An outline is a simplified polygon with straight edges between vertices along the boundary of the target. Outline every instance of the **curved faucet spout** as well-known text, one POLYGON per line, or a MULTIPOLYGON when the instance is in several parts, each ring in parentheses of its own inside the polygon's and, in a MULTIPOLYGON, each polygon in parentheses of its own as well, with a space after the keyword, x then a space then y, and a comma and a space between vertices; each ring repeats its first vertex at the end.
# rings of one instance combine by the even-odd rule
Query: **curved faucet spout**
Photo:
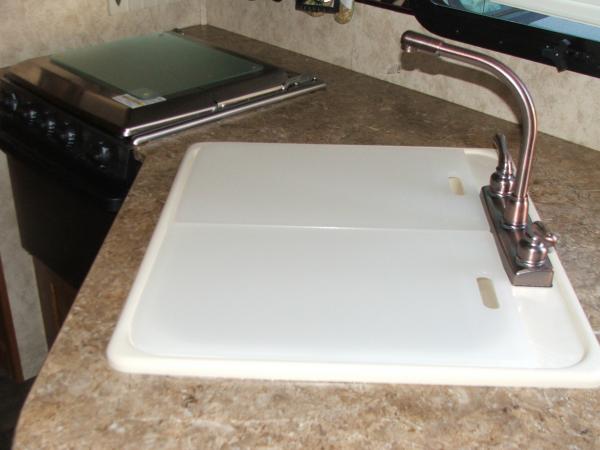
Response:
POLYGON ((495 141, 499 157, 498 166, 490 178, 490 185, 482 187, 481 196, 485 212, 497 245, 503 265, 512 284, 522 286, 534 286, 545 287, 552 286, 553 274, 552 263, 547 259, 548 250, 556 244, 557 237, 549 232, 542 223, 529 224, 528 205, 528 188, 531 175, 537 131, 537 118, 532 98, 524 83, 510 68, 495 59, 483 54, 449 44, 437 39, 409 31, 401 37, 402 50, 409 52, 422 51, 438 56, 465 62, 488 71, 506 84, 517 98, 521 113, 522 137, 516 178, 513 177, 513 167, 503 136, 497 136, 495 141))
POLYGON ((514 188, 514 192, 506 198, 506 205, 503 216, 505 226, 513 228, 523 228, 527 225, 528 213, 528 188, 530 180, 537 133, 537 118, 534 104, 531 95, 523 82, 509 67, 497 60, 484 54, 448 44, 443 41, 411 31, 407 31, 402 35, 401 44, 403 50, 409 52, 421 51, 438 56, 456 60, 470 64, 489 72, 505 83, 511 90, 518 100, 521 115, 522 135, 518 165, 514 188))

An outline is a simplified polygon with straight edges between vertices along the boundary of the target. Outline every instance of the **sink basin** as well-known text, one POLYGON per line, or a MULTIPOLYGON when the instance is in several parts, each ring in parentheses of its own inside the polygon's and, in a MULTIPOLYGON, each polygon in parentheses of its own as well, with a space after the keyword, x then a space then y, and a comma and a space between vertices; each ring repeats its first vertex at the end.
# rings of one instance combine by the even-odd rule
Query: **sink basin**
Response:
POLYGON ((188 150, 110 344, 107 357, 114 368, 127 372, 192 376, 328 381, 565 387, 591 387, 600 385, 600 348, 555 252, 550 257, 556 271, 552 288, 512 287, 503 269, 479 197, 480 186, 486 184, 497 160, 493 150, 401 147, 226 143, 201 143, 188 150))

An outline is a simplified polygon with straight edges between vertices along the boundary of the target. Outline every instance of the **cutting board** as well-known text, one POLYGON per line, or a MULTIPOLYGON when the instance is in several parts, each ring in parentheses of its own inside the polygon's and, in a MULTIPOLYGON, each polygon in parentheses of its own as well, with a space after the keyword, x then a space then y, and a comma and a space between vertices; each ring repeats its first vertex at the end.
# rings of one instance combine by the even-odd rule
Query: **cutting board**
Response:
POLYGON ((556 254, 550 255, 556 271, 553 288, 512 287, 504 271, 479 198, 480 187, 487 183, 497 161, 494 150, 369 146, 340 146, 291 144, 205 143, 193 145, 186 154, 110 344, 107 357, 114 368, 127 372, 195 376, 297 380, 484 385, 590 387, 600 385, 600 349, 556 254))

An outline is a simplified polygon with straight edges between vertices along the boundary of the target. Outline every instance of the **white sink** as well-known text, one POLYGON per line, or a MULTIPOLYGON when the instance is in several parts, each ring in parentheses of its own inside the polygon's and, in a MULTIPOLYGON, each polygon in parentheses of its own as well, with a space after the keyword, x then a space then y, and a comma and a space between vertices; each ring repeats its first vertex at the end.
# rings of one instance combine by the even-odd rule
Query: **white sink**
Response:
POLYGON ((117 369, 128 372, 195 376, 301 380, 483 385, 590 387, 600 385, 600 349, 556 254, 550 256, 556 272, 553 288, 513 288, 504 272, 479 199, 479 188, 486 183, 495 165, 495 151, 431 148, 227 143, 205 143, 192 146, 186 155, 108 349, 109 362, 117 369))

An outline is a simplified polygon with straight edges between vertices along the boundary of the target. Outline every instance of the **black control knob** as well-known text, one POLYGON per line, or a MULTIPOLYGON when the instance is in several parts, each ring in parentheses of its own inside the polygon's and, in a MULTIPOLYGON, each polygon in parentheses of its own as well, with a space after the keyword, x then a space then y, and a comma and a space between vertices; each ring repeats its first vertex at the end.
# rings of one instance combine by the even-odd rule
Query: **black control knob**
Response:
POLYGON ((99 141, 92 147, 91 156, 92 160, 99 164, 100 167, 105 167, 110 161, 113 157, 113 150, 111 146, 103 141, 99 141))
POLYGON ((54 135, 56 131, 57 123, 56 119, 52 116, 47 116, 40 122, 40 127, 44 133, 48 136, 52 136, 54 135))
POLYGON ((24 106, 20 113, 22 118, 26 124, 31 125, 35 124, 39 116, 39 112, 38 111, 34 105, 29 104, 24 106))
POLYGON ((67 149, 71 149, 75 144, 77 140, 78 134, 76 128, 68 122, 65 122, 62 127, 59 137, 67 149))
POLYGON ((17 111, 19 104, 19 100, 15 92, 4 92, 2 96, 2 105, 3 109, 9 112, 13 113, 17 111))

